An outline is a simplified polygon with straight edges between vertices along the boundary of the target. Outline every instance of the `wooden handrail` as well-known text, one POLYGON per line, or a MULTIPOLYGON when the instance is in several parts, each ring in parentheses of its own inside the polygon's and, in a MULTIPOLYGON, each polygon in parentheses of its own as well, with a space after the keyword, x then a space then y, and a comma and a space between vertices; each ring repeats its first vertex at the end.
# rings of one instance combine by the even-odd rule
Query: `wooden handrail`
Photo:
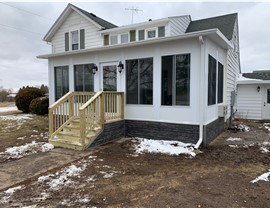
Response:
POLYGON ((79 110, 81 110, 79 111, 83 110, 91 103, 100 96, 103 92, 104 91, 99 91, 101 92, 98 92, 88 101, 83 105, 81 106, 79 110))
POLYGON ((58 100, 53 104, 50 106, 49 105, 49 109, 53 109, 60 105, 62 103, 66 101, 74 92, 69 92, 66 94, 58 100))

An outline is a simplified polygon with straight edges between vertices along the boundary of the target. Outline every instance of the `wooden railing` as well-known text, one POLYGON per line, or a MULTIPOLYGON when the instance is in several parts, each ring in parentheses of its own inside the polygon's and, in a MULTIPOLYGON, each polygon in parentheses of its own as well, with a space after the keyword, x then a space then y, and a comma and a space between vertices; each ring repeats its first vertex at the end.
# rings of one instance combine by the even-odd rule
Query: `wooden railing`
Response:
POLYGON ((102 92, 102 91, 97 93, 87 102, 80 108, 80 143, 85 146, 85 140, 89 132, 94 131, 97 126, 102 125, 106 122, 107 122, 119 119, 124 119, 124 93, 120 92, 102 92))
POLYGON ((54 134, 55 134, 62 130, 65 125, 66 124, 72 119, 75 117, 79 117, 79 108, 83 105, 90 99, 94 96, 95 92, 69 92, 49 107, 49 133, 50 137, 54 134))

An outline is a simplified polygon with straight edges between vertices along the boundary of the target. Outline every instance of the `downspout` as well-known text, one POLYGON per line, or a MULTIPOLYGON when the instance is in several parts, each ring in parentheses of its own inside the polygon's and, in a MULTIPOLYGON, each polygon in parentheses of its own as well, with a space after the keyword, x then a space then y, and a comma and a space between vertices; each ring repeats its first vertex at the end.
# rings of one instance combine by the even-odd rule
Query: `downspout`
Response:
POLYGON ((199 86, 200 90, 199 88, 199 138, 195 146, 195 149, 198 149, 202 143, 203 141, 203 130, 204 126, 203 125, 204 121, 204 117, 205 109, 204 111, 205 99, 205 92, 204 90, 205 86, 205 82, 204 75, 205 77, 204 70, 204 58, 205 60, 204 53, 204 41, 202 36, 199 36, 199 40, 201 52, 200 55, 201 55, 200 60, 201 65, 200 67, 199 86))

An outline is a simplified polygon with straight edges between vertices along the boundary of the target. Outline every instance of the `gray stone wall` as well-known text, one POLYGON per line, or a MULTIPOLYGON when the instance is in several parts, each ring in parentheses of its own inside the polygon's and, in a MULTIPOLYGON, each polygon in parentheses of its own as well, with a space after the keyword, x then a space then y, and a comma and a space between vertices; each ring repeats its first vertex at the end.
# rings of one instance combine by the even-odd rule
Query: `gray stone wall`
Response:
POLYGON ((195 143, 198 141, 199 135, 199 125, 176 124, 171 123, 155 122, 147 121, 143 121, 125 120, 125 128, 126 136, 131 137, 139 137, 158 140, 175 140, 187 143, 195 143))
POLYGON ((105 122, 103 131, 102 131, 91 145, 90 147, 92 147, 107 143, 108 143, 114 140, 119 139, 123 137, 125 137, 125 120, 120 120, 122 121, 118 121, 109 123, 106 123, 105 122))
POLYGON ((204 127, 204 139, 203 146, 206 146, 212 141, 220 134, 224 131, 224 125, 225 127, 224 118, 222 117, 220 117, 214 121, 210 123, 205 126, 204 127))

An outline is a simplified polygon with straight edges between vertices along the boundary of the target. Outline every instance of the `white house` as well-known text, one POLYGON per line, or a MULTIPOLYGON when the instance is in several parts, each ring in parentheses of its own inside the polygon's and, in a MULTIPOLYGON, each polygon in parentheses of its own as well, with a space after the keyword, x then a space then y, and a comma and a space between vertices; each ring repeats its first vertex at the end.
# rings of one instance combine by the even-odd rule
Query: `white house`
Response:
MULTIPOLYGON (((231 96, 236 88, 236 79, 240 72, 238 22, 237 14, 232 14, 192 21, 189 15, 164 18, 120 27, 106 21, 71 4, 69 4, 45 36, 44 40, 52 45, 52 53, 38 56, 38 58, 48 59, 48 64, 51 112, 51 119, 55 119, 50 125, 51 140, 61 146, 61 140, 66 144, 75 138, 79 141, 88 144, 84 146, 100 144, 122 136, 135 136, 156 139, 178 140, 193 143, 198 147, 202 142, 206 145, 224 129, 224 124, 230 116, 232 107, 231 96), (98 120, 95 125, 100 124, 98 133, 93 133, 93 129, 85 132, 85 125, 81 118, 96 118, 98 113, 98 120), (60 98, 70 91, 78 97, 78 91, 84 91, 84 98, 68 101, 72 93, 60 98), (66 136, 68 126, 75 126, 75 118, 79 124, 76 133, 70 131, 70 137, 66 136), (91 102, 95 102, 96 107, 91 110, 96 113, 83 112, 91 102), (109 100, 108 91, 120 93, 114 93, 116 101, 109 100), (107 119, 111 112, 116 113, 114 119, 107 119), (67 103, 61 110, 56 108, 63 103, 67 103), (106 97, 100 101, 95 101, 102 95, 106 97), (85 97, 88 92, 97 92, 96 96, 92 93, 85 97), (69 106, 75 106, 68 113, 69 106), (92 101, 86 101, 93 96, 92 101), (66 116, 57 118, 61 114, 66 116), (82 106, 84 102, 88 103, 82 106)), ((109 95, 113 97, 113 92, 109 95)))
POLYGON ((251 73, 244 73, 238 78, 237 83, 237 108, 236 117, 239 118, 257 120, 270 120, 270 71, 264 70, 260 71, 258 70, 251 73))

